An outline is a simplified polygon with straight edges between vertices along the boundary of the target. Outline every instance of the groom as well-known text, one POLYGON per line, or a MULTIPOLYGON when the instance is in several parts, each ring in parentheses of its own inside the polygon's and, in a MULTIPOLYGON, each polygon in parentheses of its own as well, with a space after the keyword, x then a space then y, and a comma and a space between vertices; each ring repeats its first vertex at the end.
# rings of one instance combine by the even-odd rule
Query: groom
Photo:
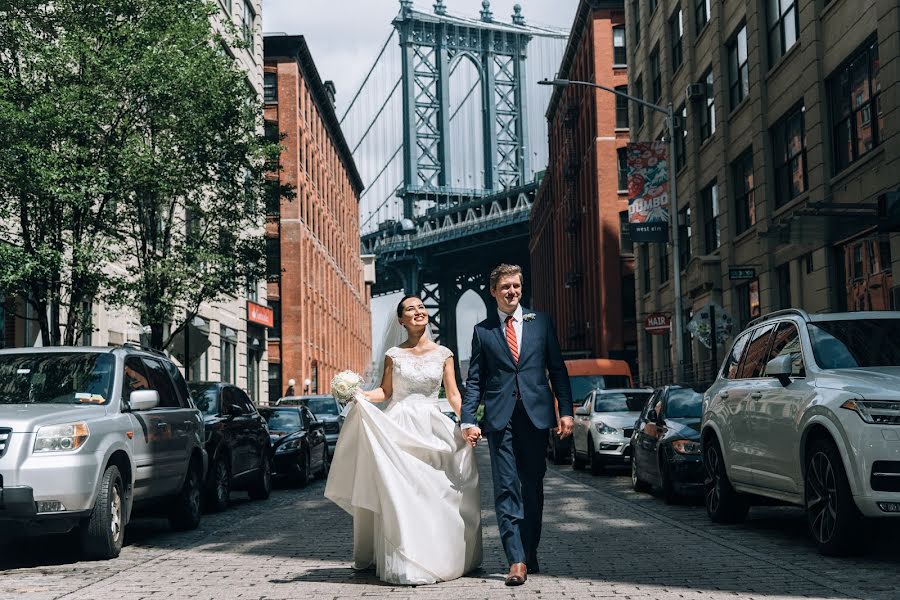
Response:
POLYGON ((502 543, 511 568, 504 582, 510 586, 524 584, 528 573, 538 573, 537 551, 541 533, 544 479, 549 429, 557 429, 561 439, 571 434, 574 422, 570 383, 553 325, 547 315, 526 311, 520 304, 523 283, 521 267, 503 264, 493 270, 490 277, 490 292, 497 302, 497 311, 489 310, 488 318, 475 326, 465 394, 462 404, 460 425, 466 439, 473 447, 483 433, 489 442, 496 512, 502 543), (475 411, 483 400, 485 408, 484 432, 476 426, 475 411), (555 394, 558 401, 560 418, 557 422, 553 399, 555 394))

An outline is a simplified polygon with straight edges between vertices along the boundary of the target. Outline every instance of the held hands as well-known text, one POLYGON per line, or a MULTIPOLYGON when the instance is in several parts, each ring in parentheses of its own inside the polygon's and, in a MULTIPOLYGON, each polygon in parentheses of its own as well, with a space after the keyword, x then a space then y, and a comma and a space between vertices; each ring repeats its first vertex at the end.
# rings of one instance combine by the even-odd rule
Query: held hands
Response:
POLYGON ((560 439, 564 439, 572 434, 573 429, 574 425, 574 421, 573 417, 568 416, 564 416, 559 419, 558 424, 556 431, 560 439))
POLYGON ((474 426, 466 429, 462 431, 464 437, 466 441, 470 446, 474 448, 481 437, 481 432, 480 427, 474 426))

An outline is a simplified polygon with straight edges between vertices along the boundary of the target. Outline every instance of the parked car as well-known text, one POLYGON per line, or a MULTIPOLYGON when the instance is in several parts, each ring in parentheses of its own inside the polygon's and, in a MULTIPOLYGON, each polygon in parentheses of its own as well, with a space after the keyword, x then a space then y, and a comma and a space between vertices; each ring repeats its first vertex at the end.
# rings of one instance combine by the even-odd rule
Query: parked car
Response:
POLYGON ((62 533, 77 529, 83 553, 90 558, 107 559, 120 555, 126 526, 140 505, 164 512, 175 529, 194 529, 200 522, 201 483, 206 469, 202 417, 193 404, 186 383, 175 365, 162 355, 134 348, 56 347, 0 350, 0 531, 29 534, 62 533))
POLYGON ((704 478, 700 439, 703 393, 706 388, 674 384, 663 387, 656 391, 646 404, 638 420, 630 443, 632 457, 631 466, 632 486, 637 491, 648 491, 653 487, 661 489, 666 503, 673 503, 682 497, 702 494, 704 478))
POLYGON ((327 441, 329 454, 333 455, 344 419, 341 413, 343 408, 335 397, 328 395, 311 395, 307 396, 288 396, 281 398, 275 404, 279 406, 292 406, 303 405, 308 407, 318 421, 322 422, 327 441))
MULTIPOLYGON (((609 388, 626 389, 633 387, 632 375, 628 363, 623 360, 594 358, 572 359, 565 361, 573 396, 574 402, 584 398, 590 391, 609 388)), ((548 440, 548 457, 553 464, 569 464, 573 459, 573 436, 561 439, 555 431, 551 430, 548 440)), ((557 420, 559 417, 558 404, 554 398, 557 420)))
POLYGON ((592 474, 599 475, 607 464, 624 464, 630 459, 631 453, 630 441, 636 421, 642 408, 653 392, 649 389, 600 389, 589 392, 580 406, 576 407, 573 434, 573 451, 572 464, 575 469, 583 469, 588 464, 592 474))
POLYGON ((306 406, 291 406, 260 407, 260 413, 268 424, 273 449, 276 474, 288 477, 300 485, 306 485, 311 479, 314 472, 325 478, 330 468, 330 458, 323 426, 306 406))
POLYGON ((220 382, 192 382, 188 385, 197 406, 203 414, 206 436, 205 448, 208 454, 210 467, 204 483, 204 494, 207 508, 212 511, 221 511, 228 507, 231 490, 246 490, 252 500, 267 499, 271 492, 271 443, 266 423, 247 394, 237 386, 220 382))
POLYGON ((441 413, 451 419, 454 423, 458 423, 459 419, 456 413, 452 407, 449 401, 442 397, 438 402, 438 407, 441 413))
POLYGON ((706 511, 714 522, 738 522, 746 517, 752 494, 803 506, 811 534, 822 554, 844 554, 862 548, 863 517, 900 517, 900 311, 812 314, 792 309, 772 313, 750 323, 735 341, 715 381, 704 397, 702 439, 706 476, 706 511))

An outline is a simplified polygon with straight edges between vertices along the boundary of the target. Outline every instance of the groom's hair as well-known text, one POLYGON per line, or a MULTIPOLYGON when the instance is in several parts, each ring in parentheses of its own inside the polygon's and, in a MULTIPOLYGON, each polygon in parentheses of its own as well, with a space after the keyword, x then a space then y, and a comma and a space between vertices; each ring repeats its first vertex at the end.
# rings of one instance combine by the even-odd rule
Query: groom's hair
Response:
POLYGON ((520 282, 524 283, 523 279, 521 266, 503 263, 493 269, 490 275, 490 289, 496 289, 497 284, 502 277, 510 275, 519 275, 520 279, 520 282))

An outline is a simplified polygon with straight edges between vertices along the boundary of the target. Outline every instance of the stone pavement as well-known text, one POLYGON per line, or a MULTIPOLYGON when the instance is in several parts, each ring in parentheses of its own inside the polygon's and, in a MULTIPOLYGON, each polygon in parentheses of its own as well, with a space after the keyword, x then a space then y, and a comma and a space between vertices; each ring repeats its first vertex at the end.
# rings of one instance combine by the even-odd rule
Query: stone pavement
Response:
POLYGON ((239 493, 233 506, 224 513, 205 516, 199 530, 186 533, 170 532, 162 519, 138 519, 129 527, 126 547, 117 561, 81 562, 66 537, 44 538, 12 543, 0 541, 0 599, 132 600, 147 598, 287 599, 412 598, 430 599, 533 598, 703 599, 738 598, 897 598, 896 573, 900 552, 894 543, 896 527, 871 539, 872 551, 855 559, 827 559, 819 556, 807 537, 799 510, 788 508, 753 508, 749 522, 733 528, 711 525, 701 505, 666 506, 659 498, 630 491, 630 480, 624 470, 597 477, 565 467, 550 467, 546 482, 545 526, 540 558, 544 574, 531 576, 523 588, 506 588, 501 581, 506 571, 492 508, 489 465, 485 446, 479 448, 484 509, 485 562, 481 571, 453 582, 414 588, 381 584, 371 573, 357 574, 350 570, 351 524, 349 517, 322 497, 324 482, 318 481, 302 490, 278 489, 267 502, 251 502, 239 493))

